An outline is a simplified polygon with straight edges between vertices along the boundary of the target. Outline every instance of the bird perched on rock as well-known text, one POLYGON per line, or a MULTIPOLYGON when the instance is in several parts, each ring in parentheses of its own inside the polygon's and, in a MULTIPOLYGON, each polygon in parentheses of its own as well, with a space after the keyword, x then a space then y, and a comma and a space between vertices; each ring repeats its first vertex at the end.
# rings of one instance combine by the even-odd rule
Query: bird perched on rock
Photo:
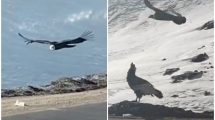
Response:
POLYGON ((135 75, 136 69, 135 64, 131 63, 130 68, 128 71, 127 76, 127 80, 128 84, 132 90, 133 90, 136 95, 136 102, 139 101, 140 103, 140 99, 141 99, 143 95, 148 95, 155 96, 159 98, 163 98, 163 96, 162 92, 154 88, 152 84, 145 80, 135 75))

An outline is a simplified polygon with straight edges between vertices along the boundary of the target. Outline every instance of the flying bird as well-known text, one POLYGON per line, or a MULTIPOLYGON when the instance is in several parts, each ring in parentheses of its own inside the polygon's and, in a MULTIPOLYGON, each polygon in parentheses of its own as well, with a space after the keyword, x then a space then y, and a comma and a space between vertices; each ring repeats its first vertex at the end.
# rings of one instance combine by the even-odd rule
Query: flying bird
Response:
POLYGON ((157 20, 172 21, 176 24, 180 25, 185 23, 186 22, 186 18, 179 13, 178 13, 172 9, 170 10, 166 10, 164 11, 154 7, 148 0, 144 0, 144 2, 146 6, 156 12, 155 13, 154 15, 150 15, 149 18, 155 19, 157 20))
POLYGON ((133 90, 136 95, 136 103, 137 101, 140 102, 140 99, 142 98, 143 94, 144 96, 147 95, 155 96, 159 98, 163 98, 163 96, 162 92, 154 88, 152 84, 145 80, 135 75, 136 69, 135 64, 131 63, 130 68, 127 73, 127 80, 128 84, 132 90, 133 90))
POLYGON ((78 44, 88 40, 94 37, 94 35, 91 31, 87 31, 83 33, 82 33, 80 37, 73 39, 69 39, 63 40, 60 42, 54 41, 44 40, 40 40, 30 39, 24 36, 20 33, 17 34, 24 39, 26 43, 26 45, 33 43, 49 44, 50 45, 49 49, 52 50, 57 50, 65 48, 71 48, 76 46, 76 44, 78 44))

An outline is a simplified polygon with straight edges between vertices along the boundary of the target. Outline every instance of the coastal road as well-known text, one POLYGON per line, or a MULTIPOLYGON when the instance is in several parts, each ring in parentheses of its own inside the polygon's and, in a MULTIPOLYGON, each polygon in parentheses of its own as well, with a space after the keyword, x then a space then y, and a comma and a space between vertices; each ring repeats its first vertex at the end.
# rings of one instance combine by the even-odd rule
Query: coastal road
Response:
POLYGON ((107 106, 106 103, 99 103, 97 104, 91 104, 78 106, 70 108, 56 109, 43 111, 37 112, 28 113, 24 114, 15 115, 11 116, 3 117, 2 120, 106 120, 107 118, 107 114, 106 110, 107 106))

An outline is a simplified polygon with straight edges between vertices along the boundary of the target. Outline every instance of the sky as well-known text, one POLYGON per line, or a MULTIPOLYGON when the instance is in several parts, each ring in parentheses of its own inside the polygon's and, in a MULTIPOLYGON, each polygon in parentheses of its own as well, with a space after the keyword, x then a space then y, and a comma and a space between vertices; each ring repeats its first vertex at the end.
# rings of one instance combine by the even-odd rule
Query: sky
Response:
POLYGON ((95 0, 91 1, 85 0, 2 0, 2 88, 11 88, 24 87, 28 85, 43 85, 63 77, 79 76, 82 75, 98 73, 106 73, 107 64, 107 34, 106 36, 107 30, 107 23, 106 19, 107 15, 106 6, 106 0, 95 0), (72 39, 80 36, 85 31, 93 31, 95 38, 78 45, 74 48, 57 50, 58 51, 50 51, 48 45, 42 44, 32 44, 26 45, 23 39, 16 34, 20 33, 29 38, 36 39, 47 39, 51 41, 60 41, 64 39, 72 39))

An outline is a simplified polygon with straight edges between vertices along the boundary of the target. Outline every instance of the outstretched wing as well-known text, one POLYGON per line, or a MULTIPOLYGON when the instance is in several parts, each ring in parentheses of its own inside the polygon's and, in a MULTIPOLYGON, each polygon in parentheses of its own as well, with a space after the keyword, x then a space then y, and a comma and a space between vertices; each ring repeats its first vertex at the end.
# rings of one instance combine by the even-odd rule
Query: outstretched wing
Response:
POLYGON ((56 44, 58 42, 51 42, 47 40, 36 40, 30 39, 24 36, 20 33, 17 34, 24 39, 25 39, 25 41, 27 45, 34 42, 44 44, 56 44))
POLYGON ((93 32, 91 31, 87 31, 83 33, 81 33, 83 34, 79 37, 75 39, 70 39, 64 40, 61 42, 58 43, 60 44, 76 44, 81 43, 88 40, 93 38, 94 36, 93 32))
POLYGON ((162 11, 160 9, 156 8, 153 6, 152 5, 148 0, 144 0, 145 5, 149 8, 155 11, 155 12, 158 11, 162 11))

